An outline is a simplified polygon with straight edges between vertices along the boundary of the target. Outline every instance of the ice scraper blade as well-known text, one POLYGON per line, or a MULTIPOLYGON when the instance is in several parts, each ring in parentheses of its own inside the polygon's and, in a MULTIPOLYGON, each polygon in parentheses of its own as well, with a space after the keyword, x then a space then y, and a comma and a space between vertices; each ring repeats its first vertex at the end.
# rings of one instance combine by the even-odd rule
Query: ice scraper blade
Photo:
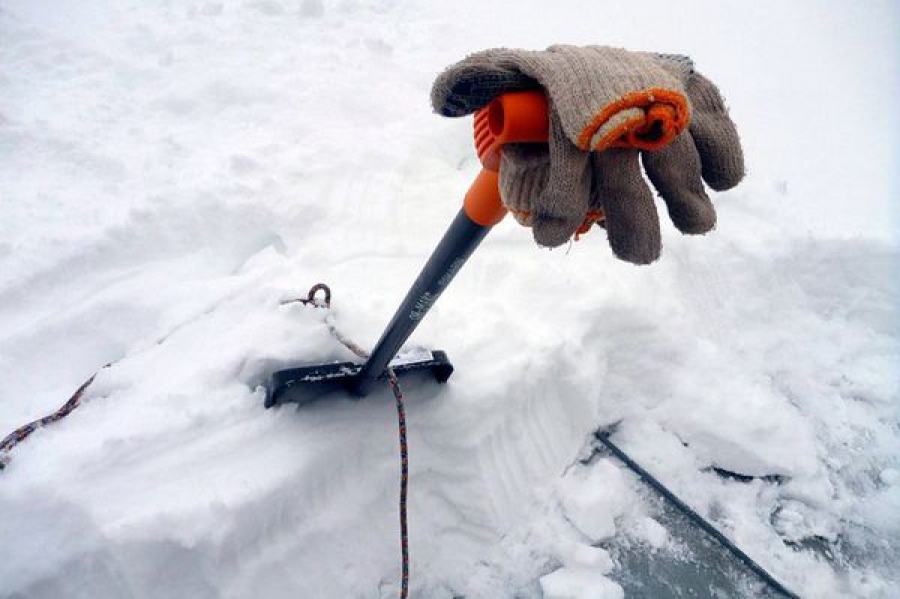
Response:
POLYGON ((391 367, 397 374, 419 370, 430 370, 438 381, 446 381, 454 369, 443 352, 434 351, 431 359, 396 365, 392 363, 399 350, 493 226, 499 223, 507 213, 499 194, 498 176, 501 147, 507 143, 545 143, 548 138, 547 99, 539 90, 502 94, 475 115, 474 128, 475 146, 483 168, 467 191, 462 208, 454 219, 423 268, 364 364, 348 362, 304 366, 276 372, 272 375, 267 388, 265 407, 271 407, 297 396, 304 396, 303 389, 319 388, 325 391, 343 387, 355 396, 366 396, 391 367))
MULTIPOLYGON (((364 364, 351 362, 336 362, 288 369, 275 372, 271 377, 267 389, 265 407, 269 408, 282 403, 290 403, 305 404, 330 391, 343 388, 351 392, 358 383, 364 364)), ((398 356, 388 364, 398 377, 415 372, 429 373, 439 382, 444 383, 453 372, 453 367, 444 351, 418 351, 415 356, 398 356)))

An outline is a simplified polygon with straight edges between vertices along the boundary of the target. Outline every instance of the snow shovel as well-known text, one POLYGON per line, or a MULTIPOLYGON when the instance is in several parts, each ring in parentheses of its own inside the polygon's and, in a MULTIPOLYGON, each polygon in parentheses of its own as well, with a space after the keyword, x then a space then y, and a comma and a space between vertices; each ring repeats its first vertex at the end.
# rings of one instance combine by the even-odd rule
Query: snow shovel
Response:
POLYGON ((429 372, 440 382, 446 382, 454 368, 443 351, 423 351, 411 356, 396 356, 399 350, 490 230, 507 214, 500 197, 498 179, 501 146, 507 143, 546 143, 548 138, 548 112, 546 97, 539 90, 503 94, 475 114, 474 135, 476 150, 483 167, 466 194, 463 206, 436 247, 364 364, 341 362, 306 366, 278 371, 272 374, 267 386, 265 406, 270 407, 287 402, 305 403, 309 398, 330 390, 343 387, 357 397, 366 396, 389 367, 398 375, 419 371, 429 372))

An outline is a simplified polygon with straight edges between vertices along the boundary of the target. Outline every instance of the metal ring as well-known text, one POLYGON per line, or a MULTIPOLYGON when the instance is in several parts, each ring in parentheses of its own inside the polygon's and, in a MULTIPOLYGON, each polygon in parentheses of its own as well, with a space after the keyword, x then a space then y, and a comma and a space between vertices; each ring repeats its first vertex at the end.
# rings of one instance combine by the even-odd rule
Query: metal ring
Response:
POLYGON ((310 290, 306 302, 315 306, 318 306, 316 299, 316 294, 320 291, 324 291, 324 305, 326 308, 330 308, 331 298, 331 291, 329 287, 322 283, 314 285, 310 290))

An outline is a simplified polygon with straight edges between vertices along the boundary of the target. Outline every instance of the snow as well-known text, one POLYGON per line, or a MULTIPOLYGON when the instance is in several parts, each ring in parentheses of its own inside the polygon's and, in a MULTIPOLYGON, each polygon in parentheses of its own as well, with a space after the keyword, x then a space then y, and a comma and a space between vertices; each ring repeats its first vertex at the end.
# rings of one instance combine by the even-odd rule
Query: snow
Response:
POLYGON ((624 473, 615 464, 605 461, 588 469, 581 469, 563 480, 564 486, 560 491, 562 495, 561 503, 566 517, 591 543, 596 543, 615 535, 615 518, 621 516, 627 506, 628 496, 624 473))
POLYGON ((577 569, 563 568, 541 578, 541 586, 545 599, 620 599, 624 596, 621 587, 603 576, 596 568, 587 568, 577 569))
POLYGON ((452 216, 477 169, 469 122, 431 115, 427 91, 437 71, 471 51, 494 46, 543 47, 555 42, 594 43, 685 53, 723 89, 746 146, 749 177, 738 189, 715 196, 720 225, 704 238, 683 238, 666 222, 662 261, 644 269, 613 260, 600 230, 561 251, 541 251, 511 219, 496 228, 422 323, 409 344, 446 350, 457 370, 446 386, 407 384, 413 597, 622 597, 627 588, 620 548, 634 546, 653 555, 690 554, 666 527, 648 490, 612 457, 590 458, 594 430, 619 422, 613 440, 789 587, 806 597, 894 597, 900 593, 900 342, 898 254, 900 13, 895 3, 673 3, 413 2, 402 0, 304 0, 149 2, 4 0, 0 16, 0 436, 55 409, 104 363, 81 409, 17 447, 0 476, 0 597, 392 597, 399 584, 397 415, 387 389, 359 403, 338 395, 300 409, 263 410, 261 381, 277 367, 354 357, 328 333, 323 310, 283 302, 323 280, 334 290, 334 321, 342 332, 365 346, 374 342, 452 216), (783 481, 723 479, 712 468, 783 481))

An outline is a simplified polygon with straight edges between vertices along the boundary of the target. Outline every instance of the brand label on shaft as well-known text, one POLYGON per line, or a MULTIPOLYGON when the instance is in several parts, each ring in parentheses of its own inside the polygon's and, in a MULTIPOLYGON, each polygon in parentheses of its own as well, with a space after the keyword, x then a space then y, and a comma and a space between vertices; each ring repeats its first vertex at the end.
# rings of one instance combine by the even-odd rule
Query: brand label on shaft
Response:
POLYGON ((454 260, 438 281, 433 291, 426 291, 418 298, 409 314, 410 320, 417 321, 421 320, 431 307, 435 303, 445 287, 449 284, 464 264, 466 259, 461 257, 454 260))
POLYGON ((419 321, 423 317, 438 298, 440 294, 438 293, 424 292, 417 300, 409 315, 409 318, 414 321, 419 321))

